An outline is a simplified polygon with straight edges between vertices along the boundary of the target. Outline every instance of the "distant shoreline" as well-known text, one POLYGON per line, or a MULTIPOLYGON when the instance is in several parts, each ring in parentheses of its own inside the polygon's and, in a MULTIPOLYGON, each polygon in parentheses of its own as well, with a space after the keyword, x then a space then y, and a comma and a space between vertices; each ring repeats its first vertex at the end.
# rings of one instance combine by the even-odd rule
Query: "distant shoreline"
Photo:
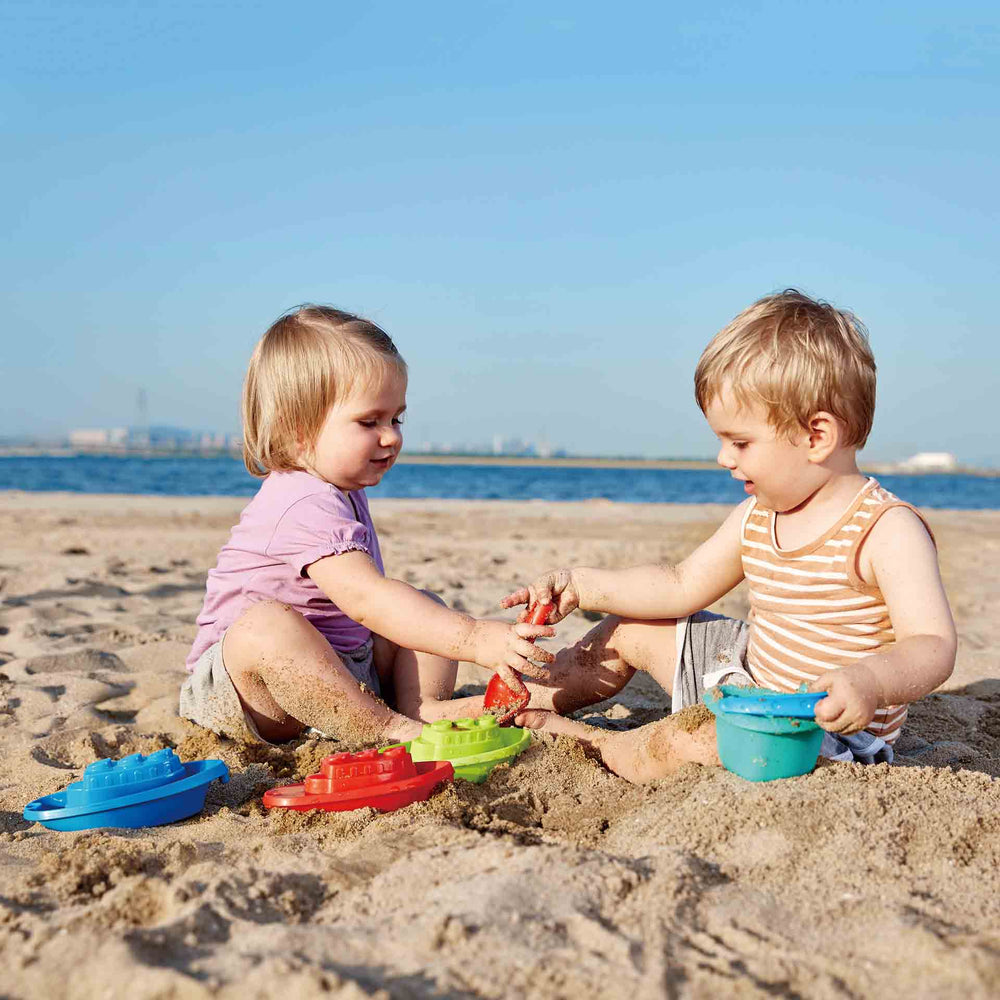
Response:
MULTIPOLYGON (((431 455, 401 454, 396 464, 439 465, 477 465, 552 468, 583 468, 692 470, 726 472, 714 459, 696 459, 581 457, 544 458, 520 456, 431 455)), ((893 463, 862 463, 860 471, 873 475, 972 475, 993 478, 1000 476, 1000 469, 984 469, 960 466, 949 470, 903 468, 893 463)))
POLYGON ((485 465, 501 467, 578 468, 647 469, 723 470, 713 460, 676 459, 609 458, 601 457, 561 457, 545 458, 526 456, 502 456, 401 454, 395 464, 434 465, 485 465))
MULTIPOLYGON (((713 459, 628 458, 573 456, 549 457, 488 455, 403 453, 397 460, 397 464, 440 466, 472 466, 562 468, 596 468, 634 470, 688 470, 725 472, 713 459)), ((0 458, 23 457, 75 458, 80 457, 159 458, 193 459, 229 457, 240 459, 242 454, 228 450, 132 450, 120 449, 90 450, 55 447, 16 447, 0 447, 0 458)), ((860 462, 863 472, 874 475, 908 475, 912 476, 965 475, 993 478, 1000 477, 1000 469, 959 466, 948 470, 907 468, 892 462, 860 462)))

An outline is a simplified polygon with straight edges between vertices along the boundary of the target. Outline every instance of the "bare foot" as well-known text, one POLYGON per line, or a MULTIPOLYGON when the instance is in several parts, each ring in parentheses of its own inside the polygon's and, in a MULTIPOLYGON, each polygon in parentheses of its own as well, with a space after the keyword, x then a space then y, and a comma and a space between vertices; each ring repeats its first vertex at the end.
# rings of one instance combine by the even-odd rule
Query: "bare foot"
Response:
POLYGON ((633 783, 642 783, 664 777, 677 771, 684 763, 693 762, 706 765, 719 765, 716 747, 714 720, 689 732, 674 716, 625 732, 607 731, 542 710, 526 710, 515 717, 515 724, 536 730, 574 737, 596 749, 606 767, 614 773, 633 783))
POLYGON ((584 723, 564 717, 556 712, 538 709, 526 709, 515 716, 514 725, 538 731, 542 731, 560 735, 567 735, 588 743, 593 743, 602 734, 602 730, 584 723))
POLYGON ((402 743, 414 740, 421 736, 423 729, 423 722, 406 720, 411 723, 407 725, 402 724, 391 727, 392 731, 385 734, 384 740, 395 743, 402 743))
POLYGON ((420 704, 418 711, 418 717, 425 722, 432 722, 444 719, 475 718, 484 713, 483 695, 475 695, 446 700, 426 699, 420 704))
POLYGON ((673 774, 685 763, 720 766, 716 746, 714 719, 691 731, 678 724, 677 718, 670 716, 658 722, 649 724, 630 731, 608 733, 595 743, 606 766, 615 773, 629 781, 639 783, 655 780, 673 774))

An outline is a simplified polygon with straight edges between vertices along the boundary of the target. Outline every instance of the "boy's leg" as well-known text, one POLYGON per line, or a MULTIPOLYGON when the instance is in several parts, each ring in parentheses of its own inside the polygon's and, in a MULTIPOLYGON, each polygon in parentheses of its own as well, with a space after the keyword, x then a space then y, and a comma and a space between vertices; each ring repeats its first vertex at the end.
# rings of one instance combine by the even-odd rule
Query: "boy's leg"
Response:
POLYGON ((253 605, 227 630, 223 643, 223 662, 244 707, 263 739, 277 742, 295 737, 306 724, 351 743, 376 742, 382 739, 410 739, 419 734, 421 726, 398 714, 362 688, 341 661, 326 639, 296 611, 278 602, 269 601, 253 605))
POLYGON ((673 678, 677 657, 675 620, 647 621, 608 616, 575 643, 558 651, 555 662, 545 667, 547 676, 540 680, 525 680, 532 694, 531 707, 565 714, 614 696, 625 686, 638 669, 649 673, 668 694, 672 693, 673 678))
MULTIPOLYGON (((541 681, 525 677, 533 708, 567 713, 613 696, 622 689, 637 669, 646 670, 670 693, 676 659, 674 620, 642 621, 608 616, 574 644, 559 651, 555 662, 544 667, 546 675, 541 681)), ((401 714, 428 722, 443 718, 474 717, 484 712, 482 695, 451 699, 458 667, 455 661, 402 648, 380 636, 375 639, 375 664, 384 685, 391 683, 395 690, 395 706, 401 714)), ((437 595, 424 590, 427 595, 444 604, 437 595)))
POLYGON ((686 762, 718 765, 714 721, 709 717, 692 729, 688 720, 674 716, 626 732, 608 732, 551 712, 566 713, 609 697, 620 691, 637 670, 645 670, 672 696, 678 655, 676 621, 642 621, 609 616, 572 646, 560 651, 550 669, 552 678, 542 687, 531 682, 533 708, 517 716, 516 724, 577 738, 593 746, 609 769, 630 781, 643 782, 670 775, 686 762))
POLYGON ((714 718, 710 715, 693 728, 682 716, 669 716, 662 720, 622 732, 607 731, 545 711, 528 710, 517 717, 514 723, 555 734, 571 736, 593 747, 610 770, 629 781, 641 783, 668 776, 685 763, 720 765, 716 745, 714 718))

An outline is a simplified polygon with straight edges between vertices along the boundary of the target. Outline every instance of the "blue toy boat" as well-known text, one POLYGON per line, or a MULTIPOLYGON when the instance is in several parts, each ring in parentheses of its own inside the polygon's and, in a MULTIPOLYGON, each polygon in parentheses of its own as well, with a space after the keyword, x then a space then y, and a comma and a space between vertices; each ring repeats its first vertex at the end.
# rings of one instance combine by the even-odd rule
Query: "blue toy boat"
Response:
POLYGON ((203 810, 208 785, 217 778, 228 783, 228 769, 221 760, 209 759, 182 763, 172 749, 165 748, 147 756, 137 753, 118 760, 104 758, 87 766, 81 779, 61 791, 30 802, 23 810, 24 818, 57 831, 77 831, 104 827, 137 828, 161 825, 189 817, 203 810))

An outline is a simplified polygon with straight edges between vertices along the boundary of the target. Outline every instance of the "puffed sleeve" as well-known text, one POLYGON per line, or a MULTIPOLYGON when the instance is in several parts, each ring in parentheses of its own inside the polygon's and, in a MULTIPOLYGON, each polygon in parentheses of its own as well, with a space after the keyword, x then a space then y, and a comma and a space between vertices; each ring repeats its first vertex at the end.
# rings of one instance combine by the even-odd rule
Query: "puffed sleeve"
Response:
POLYGON ((295 569, 297 574, 304 575, 308 566, 322 558, 350 551, 362 551, 373 556, 372 534, 368 527, 359 521, 349 500, 342 493, 331 491, 303 497, 292 505, 280 518, 266 550, 267 555, 286 563, 295 569))

